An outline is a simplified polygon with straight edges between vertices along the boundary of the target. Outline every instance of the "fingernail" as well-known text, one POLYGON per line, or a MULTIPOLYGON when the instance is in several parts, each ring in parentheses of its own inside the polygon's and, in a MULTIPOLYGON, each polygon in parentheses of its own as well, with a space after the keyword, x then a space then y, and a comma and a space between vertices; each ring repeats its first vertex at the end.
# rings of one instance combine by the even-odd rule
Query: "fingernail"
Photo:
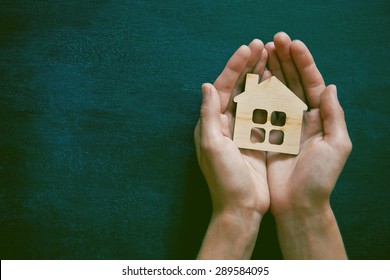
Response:
POLYGON ((333 85, 333 89, 334 95, 336 99, 337 101, 338 99, 337 90, 337 86, 335 85, 333 85))
POLYGON ((210 87, 205 83, 203 84, 202 85, 202 91, 204 95, 210 95, 210 87))
POLYGON ((212 87, 209 85, 207 85, 206 91, 209 96, 212 94, 212 87))

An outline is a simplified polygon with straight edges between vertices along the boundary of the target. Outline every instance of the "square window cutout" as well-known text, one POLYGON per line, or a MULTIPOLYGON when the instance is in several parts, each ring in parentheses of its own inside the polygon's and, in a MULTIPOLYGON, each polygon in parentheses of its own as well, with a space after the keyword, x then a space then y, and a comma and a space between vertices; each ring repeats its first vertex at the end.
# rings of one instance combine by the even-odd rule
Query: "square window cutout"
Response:
POLYGON ((269 143, 272 144, 277 145, 281 145, 283 143, 284 139, 284 132, 280 130, 271 130, 269 136, 269 143))
POLYGON ((267 111, 262 109, 255 109, 253 112, 252 118, 252 122, 256 124, 265 124, 267 121, 267 111))
POLYGON ((278 111, 273 111, 271 115, 271 124, 275 126, 284 126, 286 122, 286 114, 284 112, 278 111))
POLYGON ((263 143, 265 139, 265 130, 261 128, 253 127, 255 128, 252 128, 250 136, 250 139, 252 143, 263 143))

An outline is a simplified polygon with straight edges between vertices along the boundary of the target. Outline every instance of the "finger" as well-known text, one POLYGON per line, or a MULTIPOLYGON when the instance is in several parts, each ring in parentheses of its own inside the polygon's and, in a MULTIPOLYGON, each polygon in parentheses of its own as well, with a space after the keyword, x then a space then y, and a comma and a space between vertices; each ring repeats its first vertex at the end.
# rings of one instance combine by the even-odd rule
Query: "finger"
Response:
POLYGON ((251 52, 251 54, 249 58, 245 67, 238 78, 235 86, 231 93, 231 96, 228 105, 225 110, 223 112, 229 115, 233 115, 235 111, 236 106, 233 100, 234 97, 239 94, 244 90, 246 75, 248 72, 252 72, 257 63, 261 57, 263 49, 264 49, 264 44, 258 39, 254 39, 248 46, 251 52))
POLYGON ((266 65, 268 58, 268 53, 265 48, 263 48, 259 59, 255 66, 254 67, 252 72, 259 75, 261 77, 262 77, 266 69, 266 65))
POLYGON ((272 77, 272 73, 268 70, 265 70, 261 78, 261 82, 271 77, 272 77))
POLYGON ((287 86, 303 101, 306 102, 305 94, 302 86, 300 76, 290 53, 290 49, 291 41, 290 37, 284 32, 279 32, 274 37, 274 42, 276 53, 279 59, 283 71, 287 86))
POLYGON ((255 67, 257 64, 262 58, 264 47, 264 45, 262 41, 258 39, 254 39, 248 46, 249 47, 251 51, 251 55, 249 60, 246 66, 244 71, 244 75, 249 72, 252 72, 255 67))
POLYGON ((318 69, 310 52, 304 43, 298 40, 294 40, 291 44, 291 55, 293 59, 301 78, 302 85, 310 108, 319 108, 320 102, 320 94, 324 91, 325 87, 325 83, 321 74, 318 69))
POLYGON ((201 137, 207 139, 210 141, 216 138, 221 135, 220 120, 220 102, 218 94, 216 90, 213 85, 209 84, 202 84, 202 101, 200 115, 201 137))
POLYGON ((273 42, 270 42, 265 45, 265 49, 267 50, 268 56, 267 67, 272 74, 285 84, 286 84, 286 82, 282 68, 278 56, 277 57, 275 46, 273 42))
POLYGON ((244 89, 246 74, 252 72, 254 67, 255 67, 260 57, 261 59, 263 48, 264 50, 264 45, 262 41, 258 39, 254 39, 248 46, 251 51, 251 55, 250 56, 245 67, 241 73, 232 92, 231 100, 236 95, 242 92, 244 89))
POLYGON ((231 97, 231 94, 241 74, 244 70, 251 55, 251 49, 247 46, 243 45, 234 53, 227 63, 223 71, 218 77, 214 83, 215 87, 219 93, 221 105, 221 110, 225 111, 231 97))
POLYGON ((337 95, 337 88, 333 85, 329 85, 331 86, 326 87, 324 91, 321 95, 320 102, 320 107, 321 117, 323 121, 324 139, 335 149, 344 152, 350 152, 351 147, 351 142, 348 133, 343 110, 338 100, 337 95))

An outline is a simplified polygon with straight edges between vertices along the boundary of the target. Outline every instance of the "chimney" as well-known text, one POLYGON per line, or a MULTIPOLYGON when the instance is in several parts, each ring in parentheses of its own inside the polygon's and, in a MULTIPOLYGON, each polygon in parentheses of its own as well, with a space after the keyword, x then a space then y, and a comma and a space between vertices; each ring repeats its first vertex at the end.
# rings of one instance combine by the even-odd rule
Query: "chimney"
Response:
POLYGON ((247 73, 246 77, 245 88, 245 92, 247 92, 251 90, 255 89, 255 88, 259 83, 259 75, 255 74, 247 73))

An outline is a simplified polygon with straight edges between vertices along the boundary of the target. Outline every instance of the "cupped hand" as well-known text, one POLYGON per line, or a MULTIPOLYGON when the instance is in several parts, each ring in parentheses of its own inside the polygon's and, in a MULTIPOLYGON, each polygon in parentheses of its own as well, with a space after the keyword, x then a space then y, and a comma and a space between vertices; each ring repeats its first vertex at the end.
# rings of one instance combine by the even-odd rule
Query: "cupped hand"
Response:
POLYGON ((235 107, 233 97, 242 92, 245 82, 246 72, 257 73, 263 79, 270 77, 269 71, 265 70, 267 59, 267 53, 262 42, 256 39, 247 46, 241 46, 232 56, 214 84, 202 84, 202 102, 200 118, 195 129, 194 135, 197 155, 200 167, 208 184, 213 204, 213 214, 222 212, 240 216, 252 211, 262 215, 269 209, 269 194, 267 182, 266 161, 265 153, 260 151, 244 150, 238 149, 232 140, 234 123, 235 107))
POLYGON ((267 65, 272 74, 282 81, 303 101, 308 105, 309 110, 304 113, 300 150, 297 156, 275 153, 267 153, 267 170, 271 204, 270 209, 275 216, 290 211, 296 211, 311 212, 320 211, 329 204, 329 197, 341 172, 352 147, 351 141, 348 134, 343 112, 337 97, 337 91, 334 85, 326 86, 324 81, 307 47, 300 41, 291 41, 286 33, 277 33, 274 38, 274 42, 268 43, 265 47, 268 53, 268 60, 267 65))

